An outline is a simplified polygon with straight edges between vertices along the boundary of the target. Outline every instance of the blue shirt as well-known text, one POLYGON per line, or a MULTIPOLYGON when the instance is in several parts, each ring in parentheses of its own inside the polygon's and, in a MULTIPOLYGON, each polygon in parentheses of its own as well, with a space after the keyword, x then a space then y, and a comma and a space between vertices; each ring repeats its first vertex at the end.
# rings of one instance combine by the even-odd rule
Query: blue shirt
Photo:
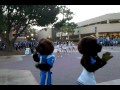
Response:
POLYGON ((52 66, 53 66, 53 64, 56 59, 55 60, 55 55, 54 54, 46 55, 42 55, 38 54, 38 56, 40 59, 39 63, 42 64, 46 64, 47 63, 52 66))
POLYGON ((92 58, 94 57, 91 57, 91 64, 93 65, 95 62, 96 61, 92 58))

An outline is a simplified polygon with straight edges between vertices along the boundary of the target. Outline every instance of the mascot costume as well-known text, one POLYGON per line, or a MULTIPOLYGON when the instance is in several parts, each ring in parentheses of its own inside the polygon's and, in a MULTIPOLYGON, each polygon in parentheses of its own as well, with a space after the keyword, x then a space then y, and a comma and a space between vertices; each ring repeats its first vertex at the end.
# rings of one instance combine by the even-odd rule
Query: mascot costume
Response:
POLYGON ((51 80, 51 73, 52 75, 51 69, 53 66, 53 64, 55 60, 55 55, 53 54, 54 48, 54 46, 52 42, 48 40, 43 38, 43 39, 40 40, 38 46, 36 47, 36 51, 33 55, 33 60, 38 63, 36 65, 35 64, 36 68, 40 69, 41 73, 40 71, 40 85, 52 85, 52 80, 51 82, 52 78, 51 80))
POLYGON ((107 62, 109 60, 113 57, 110 52, 105 52, 102 57, 101 59, 98 55, 99 52, 101 52, 102 46, 97 43, 97 39, 95 37, 91 36, 87 36, 83 38, 79 41, 78 45, 78 49, 79 53, 83 54, 82 55, 82 59, 81 57, 80 63, 83 67, 83 71, 82 72, 78 78, 77 80, 77 84, 82 85, 96 85, 96 82, 94 74, 97 69, 98 71, 98 69, 103 67, 107 62))

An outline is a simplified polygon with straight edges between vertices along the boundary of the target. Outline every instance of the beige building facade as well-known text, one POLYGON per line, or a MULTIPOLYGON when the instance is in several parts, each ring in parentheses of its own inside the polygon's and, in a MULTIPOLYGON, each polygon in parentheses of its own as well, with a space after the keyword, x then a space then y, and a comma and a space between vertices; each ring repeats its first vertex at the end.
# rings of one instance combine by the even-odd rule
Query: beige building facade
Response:
POLYGON ((78 27, 79 28, 75 29, 74 35, 79 35, 79 39, 80 38, 87 35, 96 35, 98 37, 107 37, 105 36, 114 37, 120 37, 120 13, 109 13, 111 14, 107 14, 97 17, 84 21, 78 23, 78 27))

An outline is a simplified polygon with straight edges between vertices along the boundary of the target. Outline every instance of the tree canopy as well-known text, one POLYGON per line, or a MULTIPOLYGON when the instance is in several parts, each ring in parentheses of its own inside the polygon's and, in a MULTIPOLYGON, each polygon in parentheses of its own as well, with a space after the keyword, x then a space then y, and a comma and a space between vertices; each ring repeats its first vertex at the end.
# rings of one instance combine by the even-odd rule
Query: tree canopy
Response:
POLYGON ((54 28, 56 28, 57 32, 61 32, 60 40, 61 38, 62 40, 62 34, 63 32, 67 32, 68 34, 71 33, 73 34, 74 30, 77 26, 77 24, 73 22, 68 22, 71 20, 72 20, 74 14, 71 10, 70 12, 70 9, 65 6, 61 6, 60 10, 60 14, 61 13, 63 17, 62 20, 61 20, 54 24, 54 28))
POLYGON ((59 29, 66 25, 66 23, 72 19, 74 14, 73 15, 73 11, 72 13, 69 8, 68 8, 64 5, 62 5, 60 9, 60 15, 61 13, 63 17, 62 20, 61 20, 54 24, 54 27, 59 29))
POLYGON ((73 22, 69 22, 65 24, 64 27, 64 32, 66 32, 71 33, 69 32, 73 33, 75 28, 77 27, 77 24, 73 22))
POLYGON ((25 31, 27 26, 30 25, 32 25, 45 26, 53 23, 58 20, 57 15, 58 15, 60 11, 60 7, 57 5, 0 5, 0 19, 1 17, 0 24, 0 37, 1 37, 3 41, 5 41, 6 44, 10 43, 14 43, 17 37, 25 31), (11 38, 11 34, 14 30, 16 32, 15 36, 11 38))

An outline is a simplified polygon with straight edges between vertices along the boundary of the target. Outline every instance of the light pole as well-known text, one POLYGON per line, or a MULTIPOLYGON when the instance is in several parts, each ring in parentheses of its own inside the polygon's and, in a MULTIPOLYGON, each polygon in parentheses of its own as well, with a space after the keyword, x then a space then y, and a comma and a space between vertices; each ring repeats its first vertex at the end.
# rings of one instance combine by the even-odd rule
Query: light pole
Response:
POLYGON ((32 32, 31 37, 32 42, 34 38, 33 39, 34 34, 32 32))
POLYGON ((31 34, 32 38, 34 35, 35 34, 31 34))
POLYGON ((29 36, 26 37, 29 38, 29 36))
POLYGON ((69 39, 68 34, 68 32, 66 32, 66 40, 68 40, 69 39))
POLYGON ((2 41, 1 37, 0 39, 0 43, 2 41))
POLYGON ((80 39, 81 39, 80 30, 78 30, 79 38, 80 39))
POLYGON ((95 27, 95 32, 96 38, 98 38, 98 34, 97 27, 95 27))

